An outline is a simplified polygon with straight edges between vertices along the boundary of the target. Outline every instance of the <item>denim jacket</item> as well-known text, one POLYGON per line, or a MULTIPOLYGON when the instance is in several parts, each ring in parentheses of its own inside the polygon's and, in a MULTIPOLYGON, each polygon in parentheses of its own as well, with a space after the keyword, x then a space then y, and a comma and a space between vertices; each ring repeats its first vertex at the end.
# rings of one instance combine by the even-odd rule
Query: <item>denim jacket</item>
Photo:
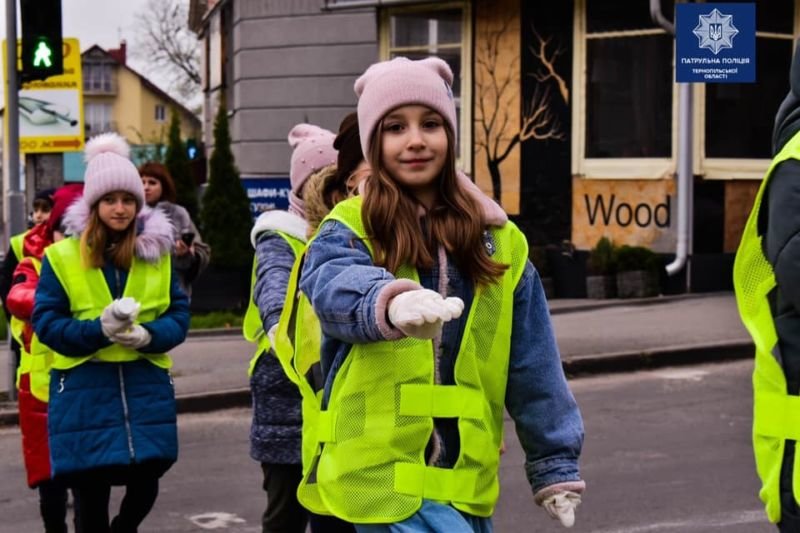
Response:
MULTIPOLYGON (((517 433, 526 455, 526 474, 534 492, 559 483, 580 482, 578 462, 583 440, 583 424, 579 410, 565 379, 540 278, 529 261, 514 293, 512 338, 505 406, 515 422, 517 433)), ((319 318, 323 334, 321 364, 325 380, 323 402, 327 401, 334 378, 346 358, 352 344, 380 341, 399 337, 387 330, 385 307, 394 285, 405 283, 397 292, 415 287, 411 280, 397 280, 386 269, 375 266, 365 245, 342 223, 328 220, 308 249, 299 286, 310 300, 319 318)), ((446 323, 442 332, 440 365, 443 384, 452 384, 456 359, 468 316, 466 311, 459 319, 446 323)), ((458 433, 455 424, 442 421, 436 424, 444 442, 441 466, 452 466, 458 456, 458 433)), ((474 289, 449 261, 447 295, 462 298, 468 311, 472 302, 474 289)), ((419 271, 421 286, 433 290, 439 289, 439 267, 419 271)))

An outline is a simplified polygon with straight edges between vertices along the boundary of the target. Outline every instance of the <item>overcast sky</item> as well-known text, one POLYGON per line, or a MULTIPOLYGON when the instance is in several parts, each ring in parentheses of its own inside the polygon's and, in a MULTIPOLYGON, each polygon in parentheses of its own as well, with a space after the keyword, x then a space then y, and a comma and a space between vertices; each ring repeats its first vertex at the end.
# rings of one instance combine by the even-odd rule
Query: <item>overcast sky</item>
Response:
MULTIPOLYGON (((78 37, 82 52, 96 43, 105 49, 118 48, 121 39, 127 40, 128 65, 146 76, 162 89, 167 89, 165 81, 157 75, 149 73, 144 63, 136 58, 134 22, 136 14, 145 8, 147 0, 62 0, 62 27, 63 37, 78 37)), ((0 0, 0 36, 5 40, 6 30, 6 0, 0 0)), ((20 37, 19 14, 19 0, 17 0, 17 32, 20 37)), ((0 63, 4 63, 4 58, 0 57, 0 63)), ((0 88, 0 98, 2 95, 2 88, 0 88)))

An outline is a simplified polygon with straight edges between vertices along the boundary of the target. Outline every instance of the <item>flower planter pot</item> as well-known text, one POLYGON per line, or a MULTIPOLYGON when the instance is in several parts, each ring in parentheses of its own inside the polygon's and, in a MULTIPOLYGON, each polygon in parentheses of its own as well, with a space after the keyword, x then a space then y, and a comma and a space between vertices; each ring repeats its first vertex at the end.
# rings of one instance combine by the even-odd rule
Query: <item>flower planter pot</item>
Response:
POLYGON ((592 299, 604 299, 615 298, 617 294, 617 283, 616 276, 612 275, 590 275, 586 277, 586 288, 587 298, 592 299))
POLYGON ((617 285, 617 290, 619 298, 640 298, 656 296, 659 292, 658 275, 654 272, 641 270, 633 271, 619 272, 616 277, 617 285))
POLYGON ((548 262, 550 265, 553 277, 555 298, 586 298, 586 260, 588 256, 588 252, 583 251, 565 252, 557 249, 555 250, 548 250, 548 262))

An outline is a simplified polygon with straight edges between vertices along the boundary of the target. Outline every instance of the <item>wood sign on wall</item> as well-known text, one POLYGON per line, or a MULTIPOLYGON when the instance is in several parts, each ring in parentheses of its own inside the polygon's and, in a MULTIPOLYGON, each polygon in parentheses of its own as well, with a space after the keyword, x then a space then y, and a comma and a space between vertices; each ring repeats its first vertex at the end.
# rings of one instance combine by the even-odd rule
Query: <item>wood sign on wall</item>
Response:
POLYGON ((645 246, 657 252, 669 253, 674 252, 676 241, 676 216, 675 179, 655 180, 602 180, 573 178, 572 241, 578 249, 592 249, 601 237, 609 237, 614 243, 645 246))

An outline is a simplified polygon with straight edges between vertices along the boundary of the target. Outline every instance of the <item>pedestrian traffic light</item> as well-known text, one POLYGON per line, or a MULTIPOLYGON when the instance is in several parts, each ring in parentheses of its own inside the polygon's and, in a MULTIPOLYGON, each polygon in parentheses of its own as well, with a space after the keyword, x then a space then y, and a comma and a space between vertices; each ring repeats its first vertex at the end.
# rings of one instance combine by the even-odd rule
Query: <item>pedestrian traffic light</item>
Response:
POLYGON ((61 0, 20 0, 22 26, 21 81, 43 80, 51 76, 63 74, 63 56, 62 31, 61 0))
POLYGON ((186 143, 187 155, 190 160, 197 158, 198 154, 198 150, 197 143, 195 139, 187 139, 186 143))

